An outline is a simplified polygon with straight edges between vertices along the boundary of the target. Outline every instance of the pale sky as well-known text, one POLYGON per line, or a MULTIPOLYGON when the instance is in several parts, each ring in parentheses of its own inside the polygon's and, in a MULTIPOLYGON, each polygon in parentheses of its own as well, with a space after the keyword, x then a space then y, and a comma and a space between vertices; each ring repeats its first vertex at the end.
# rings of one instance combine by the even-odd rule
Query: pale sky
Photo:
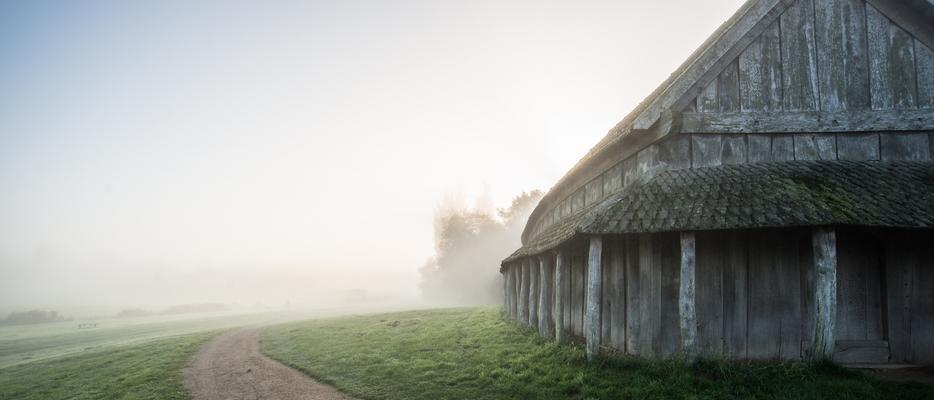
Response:
POLYGON ((340 1, 5 1, 0 12, 0 309, 61 304, 146 306, 191 301, 290 301, 306 292, 339 286, 416 294, 417 269, 432 253, 432 213, 442 195, 460 190, 474 197, 486 186, 500 208, 522 190, 547 189, 743 3, 739 0, 695 1, 340 1))

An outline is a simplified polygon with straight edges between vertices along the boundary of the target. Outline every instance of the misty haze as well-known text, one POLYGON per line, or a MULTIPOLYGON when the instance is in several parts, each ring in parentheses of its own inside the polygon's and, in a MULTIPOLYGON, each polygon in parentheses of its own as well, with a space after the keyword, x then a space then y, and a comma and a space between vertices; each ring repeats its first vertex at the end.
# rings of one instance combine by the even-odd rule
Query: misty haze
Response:
POLYGON ((934 2, 915 0, 530 1, 314 0, 10 1, 0 6, 0 400, 69 399, 425 399, 934 398, 934 56, 934 2))

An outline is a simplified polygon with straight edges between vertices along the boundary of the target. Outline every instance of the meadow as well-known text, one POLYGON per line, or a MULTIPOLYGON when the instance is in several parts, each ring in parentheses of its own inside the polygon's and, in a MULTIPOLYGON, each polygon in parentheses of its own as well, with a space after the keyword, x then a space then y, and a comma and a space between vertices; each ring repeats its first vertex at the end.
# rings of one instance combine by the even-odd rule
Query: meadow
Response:
POLYGON ((561 345, 540 339, 534 332, 501 318, 499 306, 478 308, 417 311, 316 320, 286 324, 268 328, 263 338, 262 349, 265 354, 362 399, 379 400, 426 399, 669 399, 692 398, 799 399, 934 399, 934 388, 917 383, 899 384, 879 381, 828 363, 756 363, 706 359, 691 363, 676 359, 649 361, 623 356, 603 357, 590 364, 585 360, 583 347, 578 344, 561 345))

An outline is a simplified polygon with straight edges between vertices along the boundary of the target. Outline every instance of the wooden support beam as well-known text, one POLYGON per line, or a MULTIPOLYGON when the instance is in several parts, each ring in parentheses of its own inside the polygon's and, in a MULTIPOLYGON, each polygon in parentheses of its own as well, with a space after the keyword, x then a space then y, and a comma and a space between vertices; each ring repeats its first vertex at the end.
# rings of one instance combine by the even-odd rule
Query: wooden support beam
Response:
POLYGON ((589 253, 587 268, 587 277, 586 300, 585 321, 586 353, 588 360, 592 360, 595 355, 599 353, 601 334, 601 322, 600 318, 601 314, 602 274, 602 238, 599 236, 592 236, 590 240, 589 253))
POLYGON ((528 261, 530 276, 529 280, 528 303, 528 326, 534 329, 538 329, 538 315, 539 293, 539 281, 540 263, 537 257, 529 257, 527 263, 528 261))
POLYGON ((811 342, 813 347, 811 351, 811 357, 815 359, 832 357, 835 344, 834 332, 835 328, 837 293, 837 262, 835 230, 831 228, 815 228, 812 234, 815 273, 814 282, 814 296, 815 316, 814 329, 811 342))
POLYGON ((517 321, 523 324, 528 324, 528 297, 529 287, 528 285, 529 281, 528 277, 529 275, 528 271, 529 269, 527 260, 521 260, 519 266, 518 264, 517 269, 519 280, 518 297, 517 301, 518 305, 517 312, 518 310, 517 321))
POLYGON ((555 276, 555 294, 554 311, 555 333, 555 338, 558 343, 563 343, 567 341, 567 328, 564 323, 565 319, 564 313, 565 301, 568 295, 566 292, 570 261, 567 256, 566 252, 558 249, 556 253, 555 276))
POLYGON ((680 237, 681 249, 679 307, 681 341, 682 351, 689 360, 697 356, 697 330, 696 307, 696 267, 695 232, 681 232, 680 237))
POLYGON ((542 337, 549 339, 554 331, 553 314, 554 291, 553 274, 554 270, 553 259, 553 255, 547 253, 539 256, 540 270, 540 281, 539 312, 539 332, 542 337))
POLYGON ((833 132, 926 131, 934 130, 934 114, 929 110, 857 110, 833 112, 807 111, 789 112, 740 112, 706 113, 687 112, 682 113, 680 133, 790 133, 801 132, 810 133, 833 132))

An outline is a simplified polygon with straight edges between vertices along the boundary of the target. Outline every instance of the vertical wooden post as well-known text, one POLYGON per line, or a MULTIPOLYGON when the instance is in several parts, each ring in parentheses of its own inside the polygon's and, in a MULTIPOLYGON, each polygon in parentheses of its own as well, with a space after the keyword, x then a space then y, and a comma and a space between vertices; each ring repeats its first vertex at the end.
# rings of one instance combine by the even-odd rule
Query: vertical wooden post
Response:
POLYGON ((587 276, 585 323, 586 347, 586 353, 588 360, 592 360, 595 355, 599 352, 601 336, 600 318, 601 314, 602 272, 602 240, 600 236, 592 236, 590 240, 587 276))
POLYGON ((517 319, 521 324, 528 324, 528 281, 529 283, 528 274, 528 265, 526 260, 522 260, 518 266, 517 266, 519 278, 519 295, 517 300, 518 304, 518 315, 517 319))
POLYGON ((815 272, 814 289, 815 316, 814 331, 812 335, 812 346, 811 357, 815 359, 832 357, 835 343, 834 335, 836 315, 837 287, 837 261, 835 232, 833 228, 815 228, 812 237, 815 272))
POLYGON ((518 321, 519 311, 519 295, 521 283, 520 274, 521 269, 520 265, 515 263, 511 266, 512 282, 511 295, 512 305, 513 319, 518 321))
POLYGON ((553 255, 546 253, 539 257, 541 269, 540 270, 540 278, 539 328, 539 332, 542 337, 550 338, 554 332, 553 319, 553 310, 552 310, 554 298, 553 269, 553 255))
POLYGON ((564 301, 568 294, 564 292, 567 285, 569 261, 565 252, 559 249, 556 253, 555 278, 555 297, 554 310, 555 332, 555 338, 557 342, 562 343, 566 342, 567 338, 567 329, 564 323, 564 301))
POLYGON ((538 304, 539 306, 540 263, 538 257, 529 257, 528 261, 530 274, 529 298, 528 299, 529 307, 528 324, 531 329, 538 329, 538 304))
POLYGON ((503 283, 503 309, 504 317, 508 319, 510 318, 509 293, 508 291, 509 283, 509 275, 508 268, 504 267, 502 274, 501 272, 503 283))
POLYGON ((682 350, 687 358, 692 359, 697 355, 696 293, 695 289, 696 279, 696 265, 695 232, 681 232, 680 236, 681 248, 679 304, 681 339, 682 350))

